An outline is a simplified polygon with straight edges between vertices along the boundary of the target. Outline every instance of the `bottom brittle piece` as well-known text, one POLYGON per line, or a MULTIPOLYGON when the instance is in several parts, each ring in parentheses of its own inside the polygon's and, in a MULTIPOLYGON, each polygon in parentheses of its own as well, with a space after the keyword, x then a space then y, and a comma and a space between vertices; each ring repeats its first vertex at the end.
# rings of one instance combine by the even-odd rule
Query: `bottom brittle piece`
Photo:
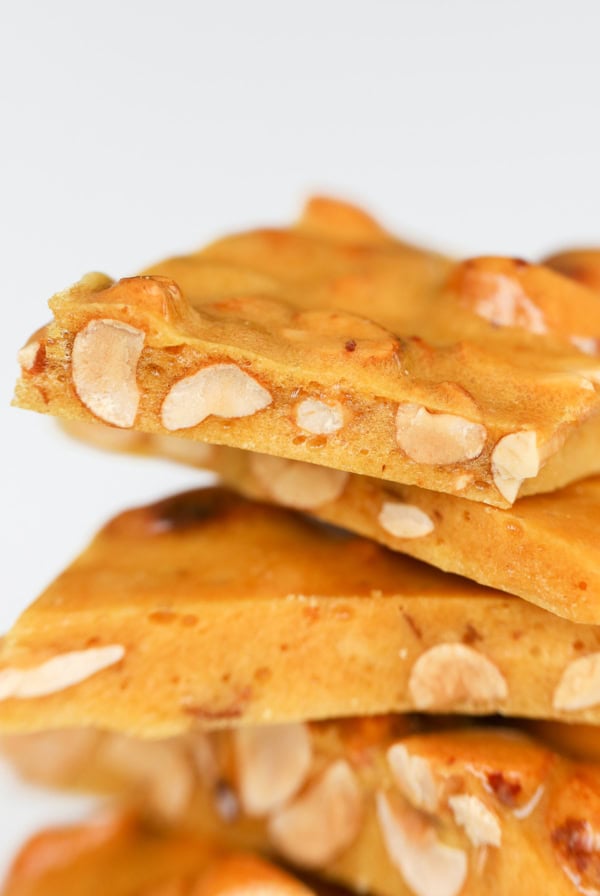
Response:
POLYGON ((46 830, 31 838, 16 857, 2 891, 2 896, 259 896, 310 896, 327 892, 327 887, 314 889, 262 859, 250 853, 232 853, 221 846, 189 833, 159 833, 148 828, 127 813, 115 812, 97 818, 86 824, 46 830))
POLYGON ((391 896, 498 896, 520 893, 523 878, 532 893, 562 894, 595 893, 600 886, 600 766, 570 760, 515 728, 457 722, 428 720, 410 715, 241 729, 156 741, 143 741, 110 733, 52 732, 4 739, 3 749, 26 777, 47 783, 114 791, 127 796, 156 824, 181 826, 237 848, 253 849, 282 858, 303 871, 310 870, 358 891, 391 896))

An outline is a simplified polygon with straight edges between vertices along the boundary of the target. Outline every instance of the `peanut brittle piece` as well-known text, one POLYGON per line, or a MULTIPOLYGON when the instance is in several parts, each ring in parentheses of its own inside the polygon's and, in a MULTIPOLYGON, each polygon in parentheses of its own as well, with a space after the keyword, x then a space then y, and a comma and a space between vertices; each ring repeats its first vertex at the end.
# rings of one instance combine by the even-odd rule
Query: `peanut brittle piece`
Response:
POLYGON ((455 496, 343 472, 315 465, 219 446, 209 446, 177 438, 119 430, 105 425, 71 422, 66 427, 70 434, 102 448, 163 457, 217 472, 222 482, 246 497, 304 511, 323 521, 351 530, 396 550, 425 561, 445 571, 460 574, 481 583, 520 596, 556 614, 579 623, 600 624, 600 477, 591 477, 552 493, 520 498, 511 508, 501 509, 455 496))
POLYGON ((474 259, 460 264, 396 241, 358 209, 319 198, 310 202, 301 220, 290 229, 256 231, 226 238, 193 255, 168 260, 135 277, 115 282, 95 273, 51 300, 54 322, 34 336, 20 352, 22 372, 15 398, 16 404, 69 419, 99 420, 119 428, 181 436, 194 441, 222 444, 454 494, 506 508, 521 494, 551 490, 600 470, 600 452, 582 450, 577 437, 589 442, 600 434, 600 358, 584 354, 576 341, 599 338, 600 303, 593 290, 546 267, 503 258, 474 259))
MULTIPOLYGON (((600 249, 593 248, 575 249, 560 252, 547 257, 544 261, 545 265, 587 286, 600 293, 600 249)), ((592 355, 596 351, 590 351, 592 355)))
MULTIPOLYGON (((301 870, 314 872, 356 890, 387 896, 501 896, 519 892, 524 875, 532 892, 561 894, 593 893, 600 885, 600 766, 572 761, 515 728, 484 725, 462 720, 462 727, 449 727, 449 720, 388 716, 235 729, 211 734, 197 733, 164 741, 145 741, 102 732, 94 752, 80 752, 74 779, 60 781, 99 790, 106 775, 112 776, 113 788, 156 824, 181 826, 237 849, 251 849, 277 856, 301 870), (170 781, 179 792, 178 777, 172 778, 173 761, 185 766, 190 784, 175 816, 155 796, 166 791, 170 781)), ((25 761, 27 775, 50 784, 42 758, 44 745, 56 752, 57 740, 67 744, 74 732, 62 731, 4 739, 19 770, 25 761)))
POLYGON ((42 831, 27 842, 15 859, 2 892, 3 896, 132 896, 255 896, 260 893, 276 896, 314 896, 318 892, 266 861, 250 853, 232 852, 197 835, 181 832, 161 833, 146 827, 131 815, 116 811, 80 824, 42 831))
POLYGON ((253 503, 222 490, 207 488, 122 514, 106 526, 88 548, 21 617, 5 638, 0 653, 0 730, 11 731, 93 725, 156 737, 192 729, 395 711, 499 713, 600 722, 600 627, 573 624, 517 598, 439 571, 366 540, 283 509, 253 503))

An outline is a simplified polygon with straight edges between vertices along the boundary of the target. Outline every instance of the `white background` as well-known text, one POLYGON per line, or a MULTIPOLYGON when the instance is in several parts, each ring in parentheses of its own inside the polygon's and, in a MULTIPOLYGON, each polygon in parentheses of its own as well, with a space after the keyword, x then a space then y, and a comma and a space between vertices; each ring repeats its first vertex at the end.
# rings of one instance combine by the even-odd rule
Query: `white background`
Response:
MULTIPOLYGON (((71 443, 59 434, 51 420, 8 407, 16 374, 15 351, 48 316, 46 299, 90 269, 123 276, 169 253, 190 249, 223 232, 253 224, 288 222, 305 196, 316 189, 359 200, 401 234, 461 253, 506 253, 533 258, 564 244, 600 243, 600 5, 597 1, 449 0, 250 0, 101 2, 3 0, 0 27, 0 179, 0 286, 2 293, 0 412, 2 423, 2 579, 0 629, 6 629, 20 611, 84 544, 98 525, 114 512, 199 481, 197 473, 165 464, 108 456, 71 443)), ((69 802, 51 801, 21 790, 4 773, 0 777, 0 873, 26 828, 80 811, 69 802)))

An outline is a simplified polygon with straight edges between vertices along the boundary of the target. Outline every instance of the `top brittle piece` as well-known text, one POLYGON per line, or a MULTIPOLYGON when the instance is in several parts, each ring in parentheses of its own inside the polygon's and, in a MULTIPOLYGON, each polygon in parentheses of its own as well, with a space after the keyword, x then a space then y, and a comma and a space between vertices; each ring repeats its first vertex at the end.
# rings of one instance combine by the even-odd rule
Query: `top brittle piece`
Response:
POLYGON ((600 357, 594 357, 600 330, 600 303, 593 290, 548 268, 510 259, 484 258, 458 264, 394 240, 363 212, 332 200, 312 199, 298 225, 288 230, 261 230, 226 238, 193 255, 164 261, 141 276, 114 282, 95 274, 50 301, 55 320, 21 350, 22 377, 17 386, 16 404, 71 419, 98 419, 118 427, 182 435, 195 440, 240 447, 450 493, 499 506, 511 505, 518 495, 551 490, 600 469, 600 455, 595 446, 600 427, 600 357))

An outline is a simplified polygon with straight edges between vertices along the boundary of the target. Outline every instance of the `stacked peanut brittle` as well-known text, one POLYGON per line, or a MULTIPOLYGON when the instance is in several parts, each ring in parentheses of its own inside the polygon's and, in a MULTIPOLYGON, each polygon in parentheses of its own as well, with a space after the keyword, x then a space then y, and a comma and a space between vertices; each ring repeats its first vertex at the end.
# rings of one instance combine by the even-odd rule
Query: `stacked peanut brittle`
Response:
POLYGON ((120 808, 83 826, 40 834, 18 856, 4 888, 7 895, 108 892, 122 894, 323 893, 332 887, 387 896, 502 896, 523 891, 563 894, 600 893, 600 252, 559 253, 540 265, 494 257, 459 262, 397 240, 362 211, 334 200, 312 199, 296 226, 239 234, 116 283, 94 274, 50 301, 54 319, 22 348, 16 404, 59 416, 70 435, 109 449, 163 456, 216 473, 221 483, 117 515, 23 615, 3 640, 0 655, 0 727, 3 750, 23 776, 43 784, 109 794, 120 808), (266 860, 283 861, 293 871, 282 871, 266 860))

